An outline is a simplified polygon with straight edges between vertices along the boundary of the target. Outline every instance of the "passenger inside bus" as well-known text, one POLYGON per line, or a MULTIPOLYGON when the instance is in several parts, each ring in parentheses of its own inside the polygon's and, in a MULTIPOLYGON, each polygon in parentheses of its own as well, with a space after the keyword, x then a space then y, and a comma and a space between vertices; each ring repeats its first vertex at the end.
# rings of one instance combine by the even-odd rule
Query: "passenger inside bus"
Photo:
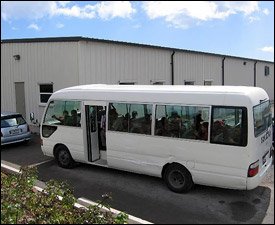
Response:
POLYGON ((168 136, 168 122, 166 117, 162 117, 160 120, 156 120, 156 135, 161 136, 168 136))
POLYGON ((64 110, 63 113, 63 115, 58 117, 55 115, 54 115, 51 117, 60 121, 61 125, 67 125, 68 124, 69 114, 67 110, 64 110))
POLYGON ((218 120, 214 122, 212 132, 211 140, 217 143, 232 144, 240 144, 241 138, 241 128, 240 124, 233 127, 229 125, 224 123, 224 121, 220 121, 218 120))
POLYGON ((199 132, 198 135, 199 133, 198 139, 203 140, 208 140, 208 127, 209 123, 207 122, 203 122, 200 126, 199 132))
POLYGON ((142 127, 142 132, 140 133, 145 134, 151 134, 151 115, 149 114, 145 114, 144 121, 142 127))
POLYGON ((226 124, 224 134, 225 140, 224 138, 225 143, 232 144, 240 144, 240 142, 241 130, 240 125, 238 125, 234 127, 227 125, 226 124))
POLYGON ((195 128, 198 132, 201 126, 201 122, 205 121, 202 119, 202 115, 200 111, 196 116, 195 119, 195 128))
POLYGON ((137 111, 133 111, 132 114, 132 116, 129 123, 129 129, 130 133, 139 133, 140 131, 139 127, 138 126, 138 121, 137 117, 138 115, 137 111))
POLYGON ((171 116, 168 120, 168 124, 169 136, 174 137, 179 137, 181 124, 181 119, 177 112, 176 111, 172 111, 171 116))
POLYGON ((109 115, 109 127, 111 130, 115 129, 113 127, 116 120, 117 120, 118 116, 118 114, 116 108, 112 105, 114 104, 110 104, 109 115))
POLYGON ((137 111, 133 111, 132 113, 132 117, 131 120, 135 120, 138 114, 137 111))
POLYGON ((128 130, 128 117, 127 115, 125 116, 122 115, 122 116, 117 117, 113 123, 112 127, 110 128, 114 131, 116 131, 127 132, 128 130))
POLYGON ((65 124, 65 125, 72 126, 78 126, 80 125, 78 119, 77 112, 76 110, 72 110, 71 112, 71 116, 68 116, 67 121, 65 124))
POLYGON ((224 127, 225 126, 224 122, 220 120, 216 120, 213 124, 211 136, 211 140, 215 142, 218 142, 219 143, 224 141, 223 133, 224 127))

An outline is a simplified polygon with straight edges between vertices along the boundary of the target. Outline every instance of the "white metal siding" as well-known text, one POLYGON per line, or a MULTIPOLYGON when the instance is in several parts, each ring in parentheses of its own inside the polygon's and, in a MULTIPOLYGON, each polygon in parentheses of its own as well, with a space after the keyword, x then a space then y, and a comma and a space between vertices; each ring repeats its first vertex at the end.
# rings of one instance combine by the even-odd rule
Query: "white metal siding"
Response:
POLYGON ((175 84, 183 85, 185 80, 188 81, 195 81, 195 85, 204 85, 204 80, 211 80, 213 81, 212 85, 217 85, 221 84, 222 64, 222 57, 201 54, 191 53, 180 52, 176 52, 174 56, 174 68, 175 84))
MULTIPOLYGON (((78 42, 41 42, 19 43, 1 43, 1 111, 15 111, 15 86, 14 82, 25 82, 26 108, 27 118, 30 112, 34 112, 39 122, 45 107, 39 103, 40 99, 39 92, 39 84, 53 82, 53 87, 54 91, 67 87, 82 84, 102 83, 111 84, 118 84, 119 81, 124 82, 135 82, 138 84, 150 84, 156 81, 165 81, 165 84, 171 84, 171 58, 172 50, 149 47, 107 42, 80 41, 78 42), (20 60, 15 60, 12 56, 18 54, 21 56, 20 60)), ((223 56, 175 50, 174 59, 174 84, 184 84, 184 81, 195 81, 195 85, 203 85, 205 80, 213 80, 212 85, 222 85, 222 64, 223 56)), ((254 86, 254 60, 250 60, 231 57, 226 57, 224 63, 224 85, 237 85, 254 86), (246 65, 242 64, 246 61, 246 65)), ((259 61, 256 65, 256 85, 265 89, 273 102, 274 100, 274 63, 263 62, 259 61), (264 66, 270 66, 270 75, 264 76, 264 66)))
POLYGON ((1 110, 15 111, 15 93, 14 82, 24 82, 25 84, 26 117, 29 119, 29 112, 34 112, 39 122, 45 107, 40 105, 39 84, 42 83, 49 83, 53 82, 53 87, 54 91, 78 84, 77 50, 77 43, 62 42, 52 43, 46 43, 9 43, 1 44, 1 110), (20 60, 15 60, 12 56, 18 54, 20 55, 20 60))
POLYGON ((254 86, 254 61, 251 61, 242 59, 238 59, 226 57, 225 59, 224 74, 224 85, 232 85, 243 86, 241 85, 248 86, 254 86), (245 66, 244 64, 245 61, 245 66))
POLYGON ((265 62, 257 62, 256 65, 256 85, 265 89, 268 94, 270 99, 274 102, 274 64, 265 62), (265 75, 265 66, 269 66, 269 70, 270 74, 266 76, 265 75))
POLYGON ((14 82, 13 78, 11 75, 13 72, 13 67, 11 62, 12 58, 14 61, 13 56, 12 45, 5 45, 1 44, 1 111, 15 111, 15 99, 14 82))
POLYGON ((150 80, 161 80, 166 81, 166 84, 170 84, 170 75, 171 71, 170 58, 170 52, 165 50, 117 44, 92 42, 80 42, 79 59, 79 71, 80 69, 79 78, 80 84, 102 83, 113 84, 118 84, 119 81, 126 82, 134 81, 138 84, 150 84, 150 80))

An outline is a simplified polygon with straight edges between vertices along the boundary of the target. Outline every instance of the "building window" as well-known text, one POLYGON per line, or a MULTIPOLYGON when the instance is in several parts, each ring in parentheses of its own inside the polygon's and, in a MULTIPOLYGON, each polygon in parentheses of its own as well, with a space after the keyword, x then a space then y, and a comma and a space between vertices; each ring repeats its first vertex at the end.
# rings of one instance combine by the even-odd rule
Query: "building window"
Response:
POLYGON ((131 81, 119 81, 119 85, 134 85, 138 82, 131 81))
POLYGON ((195 85, 195 81, 184 81, 184 85, 195 85))
POLYGON ((213 80, 204 80, 204 85, 207 86, 211 86, 213 82, 213 80))
POLYGON ((265 66, 264 70, 265 72, 265 76, 268 76, 270 74, 269 70, 269 66, 265 66))
POLYGON ((165 81, 154 81, 152 80, 150 81, 151 85, 164 85, 165 83, 165 81))
POLYGON ((49 99, 53 92, 53 84, 40 84, 40 103, 47 103, 48 99, 49 99))

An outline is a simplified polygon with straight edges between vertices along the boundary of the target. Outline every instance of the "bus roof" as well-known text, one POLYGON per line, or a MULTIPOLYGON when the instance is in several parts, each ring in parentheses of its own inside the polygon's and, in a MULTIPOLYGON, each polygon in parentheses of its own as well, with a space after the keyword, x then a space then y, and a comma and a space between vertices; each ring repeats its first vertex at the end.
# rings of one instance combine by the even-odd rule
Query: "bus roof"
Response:
POLYGON ((89 85, 80 85, 62 89, 54 93, 51 98, 58 99, 65 99, 95 101, 126 101, 135 102, 178 103, 192 104, 209 105, 207 104, 216 105, 236 105, 234 106, 243 105, 247 105, 249 100, 252 105, 260 104, 260 100, 267 100, 269 95, 261 88, 257 87, 239 86, 219 86, 175 85, 119 85, 97 84, 91 84, 89 85))

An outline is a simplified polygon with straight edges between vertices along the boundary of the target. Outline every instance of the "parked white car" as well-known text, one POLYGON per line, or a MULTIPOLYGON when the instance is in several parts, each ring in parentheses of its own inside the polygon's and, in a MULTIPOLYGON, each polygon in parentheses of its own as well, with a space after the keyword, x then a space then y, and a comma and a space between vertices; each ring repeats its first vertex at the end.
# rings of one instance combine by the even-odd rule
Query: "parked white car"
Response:
POLYGON ((20 142, 28 142, 31 138, 31 134, 29 126, 24 118, 21 114, 12 112, 1 112, 1 145, 3 145, 20 142))

